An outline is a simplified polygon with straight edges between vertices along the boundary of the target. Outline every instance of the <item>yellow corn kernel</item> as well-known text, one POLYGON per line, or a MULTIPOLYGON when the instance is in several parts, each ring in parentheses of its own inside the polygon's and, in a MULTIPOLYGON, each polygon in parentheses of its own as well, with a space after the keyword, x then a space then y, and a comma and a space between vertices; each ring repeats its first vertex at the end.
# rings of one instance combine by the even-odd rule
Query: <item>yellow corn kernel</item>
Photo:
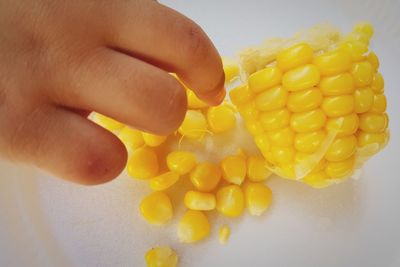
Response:
POLYGON ((265 158, 271 148, 271 146, 268 135, 266 134, 261 134, 256 136, 255 136, 254 140, 257 146, 261 152, 264 156, 265 158))
POLYGON ((295 169, 293 163, 291 163, 289 164, 277 165, 277 166, 279 169, 279 175, 286 179, 288 179, 292 180, 296 179, 295 169))
POLYGON ((268 136, 272 145, 285 147, 290 146, 293 144, 294 137, 294 133, 289 127, 281 129, 272 131, 267 133, 268 136))
POLYGON ((371 133, 376 133, 384 131, 387 127, 388 123, 388 118, 386 114, 366 113, 360 115, 360 123, 359 128, 363 131, 371 133))
POLYGON ((162 136, 156 135, 149 133, 144 132, 142 133, 143 139, 144 141, 147 146, 152 147, 156 147, 162 144, 167 138, 166 136, 162 136))
POLYGON ((320 130, 321 131, 316 131, 296 134, 294 144, 296 150, 305 153, 312 153, 316 152, 326 137, 326 133, 324 131, 320 130))
POLYGON ((263 133, 264 131, 263 127, 261 123, 262 122, 260 122, 256 120, 248 120, 245 122, 246 128, 250 133, 250 134, 254 135, 258 135, 263 133))
POLYGON ((240 156, 229 156, 225 158, 224 158, 221 163, 222 175, 224 179, 228 182, 239 185, 244 181, 246 174, 247 168, 246 164, 246 160, 244 157, 240 156))
MULTIPOLYGON (((295 156, 295 162, 296 164, 301 163, 306 160, 309 160, 309 157, 313 155, 313 153, 309 153, 297 152, 295 156)), ((321 171, 324 169, 325 169, 327 162, 325 159, 321 159, 316 165, 312 166, 308 166, 312 168, 312 169, 310 173, 316 173, 321 171)))
POLYGON ((261 215, 267 210, 271 203, 272 199, 272 193, 270 189, 265 185, 261 183, 247 183, 244 188, 244 192, 246 204, 246 206, 250 214, 254 216, 259 216, 261 215))
POLYGON ((343 42, 360 42, 366 44, 364 45, 368 45, 370 40, 370 38, 366 35, 362 33, 356 32, 352 32, 352 33, 346 36, 343 40, 343 42))
POLYGON ((259 156, 250 156, 247 160, 247 176, 250 181, 255 182, 260 182, 265 180, 273 173, 268 169, 268 165, 264 158, 259 156))
POLYGON ((248 85, 247 84, 243 84, 243 85, 238 86, 231 90, 230 89, 229 95, 231 100, 233 104, 238 105, 244 104, 245 103, 249 101, 252 97, 252 93, 248 85))
POLYGON ((216 207, 219 212, 224 215, 228 217, 237 217, 241 215, 243 211, 244 207, 244 196, 241 188, 237 185, 229 185, 220 188, 217 193, 216 197, 217 201, 217 205, 216 207))
POLYGON ((290 91, 298 91, 313 87, 319 83, 320 79, 320 73, 317 67, 311 64, 306 64, 308 65, 301 66, 291 70, 285 73, 282 78, 282 85, 290 91))
POLYGON ((326 116, 324 112, 320 109, 316 109, 311 111, 293 114, 290 121, 290 125, 293 130, 298 133, 310 132, 311 131, 316 131, 322 128, 325 124, 326 120, 326 116))
POLYGON ((221 171, 218 165, 213 164, 208 162, 204 162, 199 164, 191 171, 190 175, 190 179, 195 188, 203 192, 209 192, 215 189, 219 182, 221 177, 221 171))
POLYGON ((353 41, 349 42, 345 42, 340 45, 340 49, 341 49, 347 52, 351 55, 352 61, 360 61, 364 59, 366 57, 364 56, 368 51, 368 46, 366 43, 359 41, 353 41))
POLYGON ((251 101, 242 105, 238 106, 238 110, 242 117, 246 120, 257 120, 258 118, 259 112, 256 108, 256 106, 255 101, 251 101))
POLYGON ((286 109, 279 109, 281 110, 277 110, 266 112, 261 113, 260 119, 263 126, 265 130, 270 131, 280 129, 287 126, 289 124, 290 118, 290 112, 286 109))
POLYGON ((200 211, 189 210, 185 212, 185 213, 181 219, 178 226, 178 237, 180 242, 187 243, 193 243, 201 240, 209 236, 211 227, 210 226, 208 219, 204 213, 200 211))
POLYGON ((192 110, 188 110, 184 119, 184 120, 178 130, 181 135, 186 137, 193 138, 200 138, 204 135, 207 130, 207 122, 205 116, 199 111, 192 110))
POLYGON ((371 89, 377 94, 382 94, 384 91, 384 80, 381 74, 379 73, 375 73, 372 80, 371 89))
POLYGON ((353 135, 349 135, 351 136, 339 137, 341 138, 336 138, 329 147, 326 153, 325 157, 328 161, 335 162, 342 161, 349 158, 350 157, 354 154, 357 144, 357 138, 353 135))
POLYGON ((353 76, 349 73, 342 73, 337 75, 325 77, 321 79, 319 86, 322 92, 325 96, 337 96, 341 95, 352 94, 354 91, 353 76))
POLYGON ((319 171, 321 172, 312 173, 305 176, 302 180, 305 183, 309 185, 314 188, 318 188, 318 189, 327 187, 331 185, 333 183, 332 182, 324 171, 319 171))
POLYGON ((290 93, 288 97, 287 104, 288 109, 292 112, 303 112, 312 110, 318 107, 319 107, 322 102, 323 97, 321 92, 319 89, 315 88, 311 88, 306 90, 290 93))
POLYGON ((224 244, 226 244, 230 236, 230 232, 231 232, 229 227, 228 225, 224 225, 220 227, 219 232, 219 243, 223 245, 224 244))
POLYGON ((99 113, 96 113, 95 115, 95 119, 98 123, 100 125, 106 129, 110 131, 113 131, 118 130, 124 127, 124 124, 113 119, 109 117, 103 115, 99 113))
POLYGON ((271 149, 272 154, 274 159, 278 164, 283 164, 281 165, 292 163, 294 159, 295 155, 295 150, 291 147, 281 147, 273 146, 271 149))
POLYGON ((283 50, 277 54, 277 59, 276 57, 277 65, 281 70, 286 71, 312 62, 313 56, 313 50, 309 45, 304 43, 299 43, 301 44, 298 44, 283 50))
POLYGON ((167 155, 166 160, 169 170, 174 171, 180 174, 180 175, 184 175, 188 173, 195 167, 196 163, 196 158, 194 154, 190 152, 180 151, 172 151, 167 155))
POLYGON ((288 94, 287 90, 281 86, 275 86, 275 87, 268 89, 256 96, 255 101, 257 109, 264 111, 269 111, 282 108, 286 105, 286 102, 288 94))
POLYGON ((353 32, 360 33, 366 35, 369 39, 373 36, 374 32, 374 30, 371 24, 366 22, 362 22, 357 24, 353 27, 353 32))
POLYGON ((223 58, 222 59, 223 63, 223 67, 225 76, 225 82, 229 83, 239 76, 239 72, 240 72, 239 66, 233 59, 223 58))
POLYGON ((374 95, 373 91, 369 88, 360 88, 355 91, 354 98, 355 102, 354 109, 356 113, 363 113, 368 111, 372 108, 374 100, 374 95))
POLYGON ((159 191, 158 192, 154 192, 147 196, 141 201, 140 206, 140 211, 142 215, 146 221, 152 224, 160 225, 165 224, 172 218, 173 212, 173 208, 170 200, 167 194, 163 192, 159 191))
POLYGON ((371 64, 374 70, 376 71, 379 67, 380 63, 378 58, 376 54, 374 52, 370 52, 367 57, 367 59, 371 64))
POLYGON ((129 127, 125 126, 118 134, 118 136, 128 149, 134 149, 138 148, 143 145, 144 145, 144 141, 142 135, 142 134, 139 130, 133 129, 132 129, 129 127))
POLYGON ((187 90, 186 92, 187 96, 187 101, 189 110, 190 109, 199 109, 204 108, 208 106, 209 105, 197 97, 195 93, 191 90, 187 90))
POLYGON ((280 69, 276 67, 267 67, 254 73, 250 75, 248 79, 248 83, 250 88, 253 92, 258 93, 274 86, 278 85, 281 81, 282 77, 282 73, 280 69))
POLYGON ((373 104, 371 110, 371 111, 377 113, 382 113, 386 111, 387 102, 386 99, 385 95, 381 94, 378 94, 374 95, 374 97, 373 104))
POLYGON ((339 137, 350 135, 354 134, 358 129, 359 123, 359 117, 355 114, 354 113, 341 117, 328 119, 326 126, 326 130, 329 132, 330 131, 338 131, 336 136, 339 137))
POLYGON ((220 133, 228 131, 234 128, 236 124, 236 118, 233 109, 226 104, 223 104, 218 106, 212 107, 210 107, 207 112, 207 116, 208 124, 211 130, 215 133, 220 133))
POLYGON ((150 148, 146 147, 142 147, 133 151, 132 155, 128 162, 127 166, 128 174, 132 177, 139 179, 148 179, 153 177, 157 175, 159 168, 158 159, 156 153, 150 148))
POLYGON ((195 191, 187 191, 184 197, 184 203, 186 207, 192 210, 196 210, 209 211, 215 209, 216 205, 216 199, 214 195, 210 193, 199 192, 195 191))
POLYGON ((149 267, 176 267, 178 262, 178 257, 176 253, 171 248, 167 247, 155 247, 150 250, 145 254, 145 258, 146 266, 149 267))
POLYGON ((368 145, 375 144, 382 145, 386 143, 388 136, 389 135, 385 132, 381 133, 371 133, 360 131, 357 136, 358 138, 358 145, 359 147, 363 147, 368 145))
POLYGON ((358 87, 364 87, 369 85, 372 83, 374 75, 374 71, 372 65, 367 61, 363 61, 361 62, 355 63, 353 64, 351 69, 351 73, 353 77, 355 86, 358 87))
POLYGON ((349 158, 345 160, 336 162, 329 162, 327 163, 325 171, 327 175, 331 178, 340 178, 349 176, 353 171, 355 162, 355 158, 354 155, 349 158))
POLYGON ((325 97, 322 103, 321 109, 322 107, 322 109, 328 117, 335 117, 347 115, 353 112, 355 104, 354 103, 354 96, 352 95, 341 95, 343 96, 339 96, 325 97))
POLYGON ((169 171, 155 177, 151 179, 150 180, 149 182, 150 188, 156 191, 160 191, 168 189, 170 187, 176 183, 179 179, 179 173, 174 171, 169 171))
POLYGON ((335 50, 337 51, 328 52, 318 56, 314 58, 314 63, 318 68, 322 76, 327 76, 339 74, 343 72, 345 72, 350 69, 352 61, 351 60, 351 56, 348 52, 339 50, 335 50))

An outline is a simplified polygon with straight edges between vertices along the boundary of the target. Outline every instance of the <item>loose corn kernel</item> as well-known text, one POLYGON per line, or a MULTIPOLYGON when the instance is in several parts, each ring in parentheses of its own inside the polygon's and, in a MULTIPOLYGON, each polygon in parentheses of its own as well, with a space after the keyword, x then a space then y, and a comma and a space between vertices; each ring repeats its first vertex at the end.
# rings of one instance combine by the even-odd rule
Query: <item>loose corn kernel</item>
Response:
POLYGON ((159 168, 158 159, 156 153, 150 148, 146 147, 142 147, 133 151, 132 155, 128 162, 127 166, 128 174, 132 177, 139 179, 148 179, 153 177, 157 175, 159 168))
POLYGON ((317 151, 322 143, 325 139, 326 138, 326 134, 324 131, 320 130, 321 131, 316 131, 304 133, 300 133, 296 134, 294 144, 296 150, 305 153, 313 153, 317 151))
POLYGON ((228 83, 232 81, 239 76, 239 72, 240 72, 239 66, 234 60, 226 58, 222 58, 223 63, 223 67, 225 76, 225 82, 229 82, 228 83))
POLYGON ((335 162, 342 161, 346 159, 347 159, 353 155, 356 149, 357 144, 357 140, 355 136, 353 135, 349 135, 351 136, 339 137, 341 138, 336 138, 329 147, 325 155, 325 157, 328 161, 335 162))
POLYGON ((150 194, 143 199, 140 204, 140 210, 142 215, 146 221, 152 224, 161 225, 166 224, 171 219, 173 214, 173 210, 171 202, 167 194, 161 191, 157 191, 150 194))
POLYGON ((178 227, 178 237, 180 242, 187 243, 193 243, 201 240, 209 236, 211 227, 207 218, 205 214, 200 211, 188 210, 183 216, 180 221, 178 227))
POLYGON ((311 64, 306 64, 308 65, 301 66, 291 70, 285 73, 282 78, 282 85, 290 91, 298 91, 313 87, 319 83, 320 77, 320 73, 317 67, 311 64))
POLYGON ((302 180, 305 183, 309 185, 314 188, 324 188, 329 186, 333 183, 332 182, 324 171, 320 171, 320 172, 309 174, 305 176, 302 180))
POLYGON ((109 117, 103 115, 99 113, 96 113, 95 115, 95 119, 101 126, 110 131, 113 131, 118 130, 124 127, 124 124, 121 123, 109 117))
POLYGON ((171 248, 167 247, 155 247, 148 251, 145 255, 146 266, 149 267, 176 267, 178 262, 178 257, 176 253, 171 248))
POLYGON ((258 135, 263 133, 264 131, 264 129, 261 123, 257 120, 248 120, 245 122, 246 128, 250 133, 250 134, 254 135, 258 135))
POLYGON ((301 133, 313 131, 317 131, 323 127, 326 121, 326 116, 324 112, 320 109, 316 109, 311 111, 293 114, 290 121, 290 125, 292 129, 296 132, 301 133))
POLYGON ((352 172, 354 168, 355 160, 355 159, 354 155, 349 158, 345 160, 336 162, 328 162, 325 171, 327 175, 331 178, 340 178, 349 176, 352 172))
POLYGON ((230 236, 230 232, 231 232, 229 227, 228 225, 224 225, 220 227, 219 232, 219 243, 223 245, 226 244, 230 236))
POLYGON ((342 73, 337 75, 325 77, 321 79, 319 86, 322 92, 325 96, 337 96, 341 95, 352 94, 354 91, 354 87, 353 78, 351 74, 349 73, 342 73))
POLYGON ((373 106, 372 104, 371 112, 379 113, 383 113, 386 111, 387 103, 385 95, 381 94, 376 94, 375 96, 374 94, 373 106))
POLYGON ((388 135, 386 132, 380 133, 371 133, 360 131, 358 134, 358 146, 361 147, 362 147, 373 144, 383 145, 386 141, 388 137, 388 135))
POLYGON ((256 106, 255 101, 251 101, 242 105, 238 106, 238 110, 239 112, 245 120, 257 120, 258 118, 259 112, 256 108, 256 106))
POLYGON ((289 124, 290 118, 290 112, 286 109, 280 109, 278 110, 271 111, 267 112, 263 112, 260 116, 260 119, 263 126, 265 130, 270 131, 280 129, 287 126, 289 124))
POLYGON ((139 130, 133 129, 132 129, 129 127, 126 126, 122 128, 123 129, 119 132, 118 136, 128 149, 134 149, 138 148, 143 145, 144 145, 144 141, 142 135, 142 134, 139 130))
POLYGON ((237 185, 229 185, 220 188, 217 193, 216 197, 217 201, 217 205, 216 207, 219 212, 224 215, 228 217, 237 217, 241 215, 243 211, 244 207, 244 196, 241 188, 237 185))
POLYGON ((368 111, 372 108, 374 99, 374 95, 373 91, 369 88, 358 88, 355 92, 354 97, 355 102, 354 109, 356 113, 363 113, 368 111))
POLYGON ((166 136, 161 136, 152 134, 150 133, 144 132, 142 133, 143 139, 144 141, 147 146, 152 147, 156 147, 162 144, 167 138, 166 136))
POLYGON ((195 93, 191 90, 187 90, 186 92, 187 96, 187 101, 189 110, 190 109, 199 109, 204 108, 208 106, 209 105, 197 97, 195 93))
POLYGON ((322 109, 328 117, 335 117, 347 115, 353 112, 354 110, 355 103, 354 96, 352 95, 341 95, 343 96, 339 96, 325 97, 322 103, 321 109, 322 107, 322 109))
POLYGON ((213 164, 208 162, 204 162, 199 164, 191 171, 190 175, 190 179, 195 188, 203 192, 209 192, 215 189, 219 182, 221 178, 221 171, 218 165, 213 164))
POLYGON ((350 42, 345 42, 340 45, 340 49, 341 49, 349 53, 350 54, 353 61, 360 61, 364 59, 366 57, 364 56, 368 50, 368 45, 360 41, 352 41, 350 42))
POLYGON ((386 114, 366 113, 360 115, 360 126, 359 126, 362 131, 373 133, 376 133, 384 131, 387 127, 388 123, 388 118, 386 114))
POLYGON ((172 151, 167 155, 166 160, 169 170, 174 171, 180 174, 180 175, 184 175, 190 172, 196 165, 196 158, 194 154, 190 152, 182 151, 172 151))
POLYGON ((293 144, 295 134, 294 133, 288 126, 287 128, 285 128, 268 132, 268 137, 272 145, 285 147, 290 146, 293 144))
POLYGON ((379 60, 377 56, 374 52, 370 52, 367 57, 367 59, 371 64, 374 70, 377 70, 378 69, 380 64, 379 60))
POLYGON ((325 76, 336 75, 345 72, 350 69, 351 65, 351 56, 348 52, 339 50, 335 50, 337 51, 328 52, 318 56, 314 58, 314 63, 318 68, 321 74, 321 75, 325 76))
POLYGON ((200 138, 204 135, 207 130, 207 122, 205 116, 199 111, 192 110, 188 110, 184 119, 181 125, 178 130, 181 135, 186 137, 193 138, 200 138))
POLYGON ((313 56, 313 50, 309 45, 304 43, 299 43, 301 44, 298 44, 283 50, 277 54, 277 65, 281 70, 286 71, 312 62, 313 56))
POLYGON ((264 111, 269 111, 282 108, 285 107, 288 94, 287 90, 281 86, 275 86, 275 87, 268 89, 256 96, 255 101, 257 109, 264 111))
POLYGON ((258 93, 274 86, 278 85, 281 81, 282 77, 282 73, 280 69, 276 67, 267 67, 254 73, 250 75, 248 79, 248 83, 250 88, 254 93, 258 93))
POLYGON ((195 191, 187 191, 184 197, 184 203, 186 207, 192 210, 196 210, 209 211, 215 209, 216 205, 216 199, 214 195, 210 193, 199 192, 195 191))
POLYGON ((384 80, 381 74, 379 73, 375 73, 373 77, 371 86, 370 86, 373 91, 377 94, 382 94, 384 91, 384 80))
POLYGON ((247 183, 244 188, 244 192, 246 204, 246 206, 250 214, 254 216, 259 216, 261 215, 267 210, 271 203, 272 199, 272 193, 270 189, 268 187, 261 183, 247 183))
POLYGON ((320 106, 321 102, 322 104, 323 97, 320 90, 316 88, 311 88, 306 90, 290 93, 288 97, 287 104, 288 109, 292 112, 303 112, 312 110, 320 106))
POLYGON ((240 156, 227 156, 229 157, 224 158, 221 163, 222 175, 225 180, 229 182, 234 184, 239 185, 244 181, 246 174, 247 169, 246 166, 246 160, 244 157, 240 156))
POLYGON ((168 189, 170 187, 176 183, 179 179, 179 173, 174 171, 170 171, 162 174, 151 179, 150 180, 149 182, 150 188, 156 191, 160 191, 168 189))
POLYGON ((271 146, 268 135, 266 134, 261 134, 256 136, 255 136, 254 140, 257 146, 260 150, 263 155, 265 156, 270 150, 271 146))
POLYGON ((351 69, 351 73, 353 77, 355 86, 358 87, 364 87, 369 85, 372 83, 374 75, 374 71, 372 66, 368 61, 364 61, 362 62, 354 63, 351 69))
POLYGON ((255 182, 260 182, 265 180, 272 174, 270 170, 268 169, 268 165, 264 158, 259 156, 250 156, 247 160, 247 167, 248 165, 247 172, 247 176, 250 181, 255 182))
POLYGON ((273 146, 271 149, 272 155, 276 163, 277 162, 279 164, 288 164, 293 162, 295 154, 295 150, 291 147, 281 147, 273 146))
POLYGON ((339 137, 350 135, 354 134, 357 130, 359 126, 359 117, 355 114, 353 113, 342 117, 332 118, 328 119, 326 126, 326 130, 329 132, 330 131, 338 131, 336 136, 339 137))
POLYGON ((207 112, 207 118, 208 124, 211 130, 215 133, 220 133, 228 131, 234 128, 236 124, 236 118, 233 109, 226 104, 224 104, 214 107, 210 107, 207 112))
POLYGON ((229 95, 231 100, 233 104, 238 105, 244 104, 245 103, 249 101, 252 97, 252 93, 248 85, 247 84, 243 84, 241 85, 236 87, 231 90, 230 89, 229 95))

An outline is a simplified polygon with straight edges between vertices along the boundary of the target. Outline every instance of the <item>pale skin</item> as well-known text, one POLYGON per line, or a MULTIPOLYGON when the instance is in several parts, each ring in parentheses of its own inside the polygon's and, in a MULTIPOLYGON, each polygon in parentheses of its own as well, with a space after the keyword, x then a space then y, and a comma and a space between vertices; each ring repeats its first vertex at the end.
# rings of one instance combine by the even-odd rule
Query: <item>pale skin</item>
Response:
POLYGON ((122 143, 111 133, 87 119, 88 113, 95 111, 111 117, 139 129, 162 135, 169 134, 177 128, 183 119, 187 106, 184 88, 168 72, 175 72, 202 99, 212 105, 218 105, 224 97, 224 75, 220 58, 213 44, 201 28, 182 14, 151 0, 68 0, 30 0, 24 1, 0 0, 0 155, 2 159, 30 164, 70 181, 88 185, 103 183, 115 178, 124 168, 128 154, 122 143))

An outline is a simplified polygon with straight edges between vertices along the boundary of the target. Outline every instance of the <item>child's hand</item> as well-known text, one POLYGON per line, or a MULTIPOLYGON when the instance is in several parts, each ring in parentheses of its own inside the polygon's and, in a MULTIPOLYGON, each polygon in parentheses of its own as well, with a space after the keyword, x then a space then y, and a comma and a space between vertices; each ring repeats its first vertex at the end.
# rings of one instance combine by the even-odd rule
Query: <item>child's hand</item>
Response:
POLYGON ((203 99, 212 104, 220 103, 224 95, 223 83, 224 77, 222 66, 218 53, 204 32, 192 21, 180 14, 151 0, 68 0, 32 0, 26 1, 0 0, 0 155, 11 160, 32 163, 66 179, 85 184, 95 184, 105 182, 117 176, 125 165, 127 156, 124 146, 114 135, 85 118, 90 111, 96 111, 138 128, 160 134, 168 134, 180 125, 186 110, 186 97, 183 87, 167 72, 175 72, 203 99))

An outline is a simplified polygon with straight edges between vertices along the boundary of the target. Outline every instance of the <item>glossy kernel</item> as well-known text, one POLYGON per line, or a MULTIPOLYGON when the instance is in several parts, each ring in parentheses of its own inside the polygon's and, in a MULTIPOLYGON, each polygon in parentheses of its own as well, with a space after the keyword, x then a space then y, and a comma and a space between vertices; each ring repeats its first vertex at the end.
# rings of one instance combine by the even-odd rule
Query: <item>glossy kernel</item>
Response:
POLYGON ((188 110, 184 119, 184 120, 178 130, 181 135, 190 138, 200 138, 204 135, 207 130, 207 122, 205 116, 199 111, 192 110, 188 110))
POLYGON ((302 43, 301 43, 285 49, 278 53, 276 60, 277 60, 277 64, 280 69, 284 71, 298 67, 312 62, 313 56, 313 50, 308 44, 302 43))
POLYGON ((173 210, 171 202, 169 198, 165 193, 161 192, 154 192, 147 196, 141 201, 140 206, 140 210, 142 215, 146 221, 152 224, 160 225, 165 224, 171 219, 173 214, 173 210))
POLYGON ((359 22, 361 23, 357 23, 353 28, 353 32, 361 33, 366 35, 369 39, 370 38, 373 36, 374 32, 373 26, 369 23, 365 22, 359 22))
POLYGON ((260 110, 265 111, 269 111, 282 108, 286 105, 288 94, 287 90, 283 87, 281 86, 276 86, 274 87, 266 90, 258 95, 255 99, 256 107, 260 110))
POLYGON ((373 91, 369 88, 360 88, 355 91, 354 97, 355 103, 354 109, 356 113, 363 113, 368 111, 372 108, 374 100, 374 95, 373 91))
POLYGON ((237 185, 230 185, 222 187, 218 190, 216 197, 217 199, 217 204, 216 209, 222 214, 228 217, 237 217, 241 215, 244 209, 245 202, 243 193, 241 188, 237 185))
POLYGON ((260 121, 256 120, 248 120, 245 122, 246 128, 250 133, 251 134, 255 136, 256 135, 262 134, 264 131, 264 129, 260 121))
POLYGON ((244 157, 240 156, 229 156, 225 158, 224 158, 221 163, 222 175, 223 177, 227 182, 239 185, 244 181, 246 174, 247 171, 246 160, 244 157))
POLYGON ((316 131, 296 134, 294 144, 296 150, 305 153, 312 153, 316 152, 326 137, 326 133, 325 132, 321 130, 322 131, 316 131))
POLYGON ((149 133, 144 132, 142 133, 143 139, 144 141, 147 146, 152 147, 156 147, 162 144, 167 138, 166 136, 162 136, 156 135, 149 133))
POLYGON ((353 112, 354 110, 354 96, 352 95, 345 95, 341 96, 336 96, 328 97, 324 98, 323 102, 321 107, 322 109, 328 117, 335 117, 347 115, 353 112))
POLYGON ((348 158, 354 154, 357 144, 357 140, 355 136, 353 135, 349 135, 351 136, 339 137, 341 138, 336 138, 333 142, 329 147, 326 153, 325 157, 328 161, 335 162, 344 160, 348 158))
POLYGON ((359 147, 363 147, 368 145, 375 144, 382 145, 386 143, 388 136, 389 135, 385 132, 381 133, 373 133, 363 132, 361 130, 358 134, 358 145, 359 147))
POLYGON ((139 130, 133 129, 132 129, 129 127, 125 126, 118 134, 119 139, 123 142, 128 149, 134 149, 138 148, 143 145, 144 145, 144 142, 142 134, 139 130))
POLYGON ((328 176, 324 171, 319 171, 321 172, 311 173, 305 176, 302 180, 305 183, 314 188, 318 188, 319 189, 327 187, 331 185, 332 183, 328 176))
POLYGON ((373 91, 377 94, 382 94, 384 91, 384 81, 383 76, 379 73, 375 73, 373 77, 371 86, 370 86, 373 91))
POLYGON ((256 182, 260 182, 265 180, 273 173, 268 169, 268 165, 264 158, 259 156, 250 156, 247 161, 247 176, 250 181, 256 182))
POLYGON ((355 114, 353 113, 342 117, 332 118, 328 119, 326 126, 326 130, 329 132, 330 131, 337 131, 337 137, 340 137, 354 134, 357 130, 359 126, 359 117, 355 114))
POLYGON ((201 240, 209 236, 211 228, 208 219, 204 213, 200 211, 188 210, 183 216, 179 222, 178 227, 178 237, 180 242, 187 243, 193 243, 201 240))
POLYGON ((146 266, 149 267, 176 267, 178 262, 178 257, 176 253, 171 248, 167 247, 155 247, 148 251, 145 256, 146 266))
POLYGON ((210 107, 207 112, 207 116, 208 124, 211 130, 215 133, 220 133, 228 131, 234 128, 236 124, 236 117, 234 112, 233 109, 226 104, 223 104, 218 106, 212 107, 210 107))
POLYGON ((316 88, 313 88, 305 90, 296 92, 289 93, 287 104, 288 109, 292 112, 300 112, 309 111, 319 107, 322 102, 323 97, 320 90, 316 88))
POLYGON ((378 94, 374 95, 373 105, 372 106, 371 111, 377 113, 384 113, 386 110, 387 105, 387 101, 385 95, 381 94, 378 94))
POLYGON ((272 154, 275 161, 279 164, 288 164, 293 162, 294 160, 295 154, 295 150, 291 147, 279 147, 273 146, 271 149, 272 154))
POLYGON ((258 118, 259 112, 256 108, 256 104, 255 101, 251 101, 242 105, 238 106, 238 110, 242 117, 246 120, 257 120, 258 118))
POLYGON ((387 127, 388 123, 388 118, 386 114, 366 113, 360 115, 360 126, 359 126, 362 131, 373 133, 376 133, 384 131, 387 127))
POLYGON ((233 104, 238 105, 244 104, 245 103, 249 101, 252 97, 252 92, 251 92, 249 87, 247 84, 243 84, 243 85, 238 86, 231 90, 230 89, 229 95, 231 100, 233 104))
POLYGON ((328 52, 318 56, 314 58, 314 63, 318 68, 320 71, 321 75, 325 76, 334 75, 344 72, 345 72, 350 69, 351 65, 351 55, 347 52, 339 50, 336 51, 328 52))
POLYGON ((367 61, 362 61, 364 62, 359 62, 352 65, 351 72, 351 73, 353 77, 355 86, 358 87, 364 87, 369 85, 372 83, 374 75, 374 71, 372 65, 367 61))
POLYGON ((225 82, 228 83, 232 81, 239 76, 240 70, 239 65, 232 59, 222 57, 223 64, 223 68, 225 76, 225 82))
POLYGON ((248 83, 250 88, 253 92, 258 93, 274 86, 278 85, 281 81, 282 77, 282 73, 280 69, 276 67, 267 67, 254 73, 250 75, 248 79, 248 83))
POLYGON ((294 137, 294 133, 289 127, 281 129, 272 131, 271 131, 267 133, 270 141, 272 145, 285 147, 290 146, 293 144, 294 137))
POLYGON ((208 106, 209 105, 197 97, 195 93, 191 90, 186 90, 187 98, 188 108, 191 109, 199 109, 204 108, 208 106))
POLYGON ((374 52, 370 52, 367 57, 367 59, 371 64, 374 70, 377 70, 378 69, 380 64, 379 60, 377 56, 374 52))
POLYGON ((149 181, 150 188, 156 191, 160 191, 165 190, 172 186, 173 185, 178 181, 180 176, 179 173, 178 173, 174 171, 169 171, 153 178, 149 181))
POLYGON ((175 171, 181 175, 184 175, 188 173, 195 167, 196 163, 196 158, 194 154, 190 152, 182 151, 171 151, 167 156, 166 160, 169 170, 174 171, 175 171))
POLYGON ((191 171, 190 175, 190 179, 195 188, 203 192, 209 192, 215 189, 219 182, 221 178, 221 171, 218 165, 213 164, 208 162, 204 162, 199 164, 191 171))
POLYGON ((128 174, 132 177, 139 179, 148 179, 153 177, 157 175, 159 167, 157 156, 155 152, 150 148, 145 147, 141 147, 133 151, 131 157, 128 162, 127 166, 128 174))
POLYGON ((290 91, 298 91, 313 87, 319 83, 320 79, 320 73, 318 69, 315 65, 309 64, 307 65, 301 66, 291 70, 285 73, 282 78, 282 85, 290 91))
POLYGON ((210 193, 199 192, 195 191, 187 191, 184 198, 184 203, 186 207, 192 210, 196 210, 209 211, 215 209, 216 205, 216 199, 214 195, 210 193))
POLYGON ((290 112, 286 109, 279 109, 281 110, 276 110, 267 112, 263 112, 260 117, 261 122, 265 130, 270 131, 280 129, 287 126, 289 124, 290 118, 290 112))
POLYGON ((254 216, 259 216, 263 214, 267 210, 271 203, 272 199, 272 192, 270 188, 261 183, 247 183, 244 187, 244 192, 246 204, 246 207, 250 214, 254 216))
POLYGON ((368 45, 365 43, 361 41, 351 41, 349 42, 344 42, 344 43, 340 45, 340 49, 341 49, 347 52, 351 55, 352 61, 360 61, 364 59, 365 57, 365 55, 368 51, 368 45))
POLYGON ((270 144, 269 138, 267 134, 262 134, 255 136, 254 140, 257 146, 261 152, 264 156, 265 157, 268 153, 269 152, 271 147, 271 142, 270 144))
POLYGON ((290 121, 290 125, 292 129, 296 132, 301 133, 313 131, 316 131, 322 128, 325 124, 326 120, 326 116, 322 110, 321 109, 317 109, 311 111, 293 114, 290 121))
POLYGON ((336 96, 348 94, 352 94, 354 91, 354 87, 353 78, 351 74, 349 73, 342 73, 334 76, 330 76, 322 78, 319 85, 320 89, 325 96, 336 96))
POLYGON ((352 156, 351 157, 345 160, 336 162, 328 162, 325 171, 327 175, 331 178, 340 178, 349 176, 353 171, 355 162, 355 158, 356 157, 352 156))

